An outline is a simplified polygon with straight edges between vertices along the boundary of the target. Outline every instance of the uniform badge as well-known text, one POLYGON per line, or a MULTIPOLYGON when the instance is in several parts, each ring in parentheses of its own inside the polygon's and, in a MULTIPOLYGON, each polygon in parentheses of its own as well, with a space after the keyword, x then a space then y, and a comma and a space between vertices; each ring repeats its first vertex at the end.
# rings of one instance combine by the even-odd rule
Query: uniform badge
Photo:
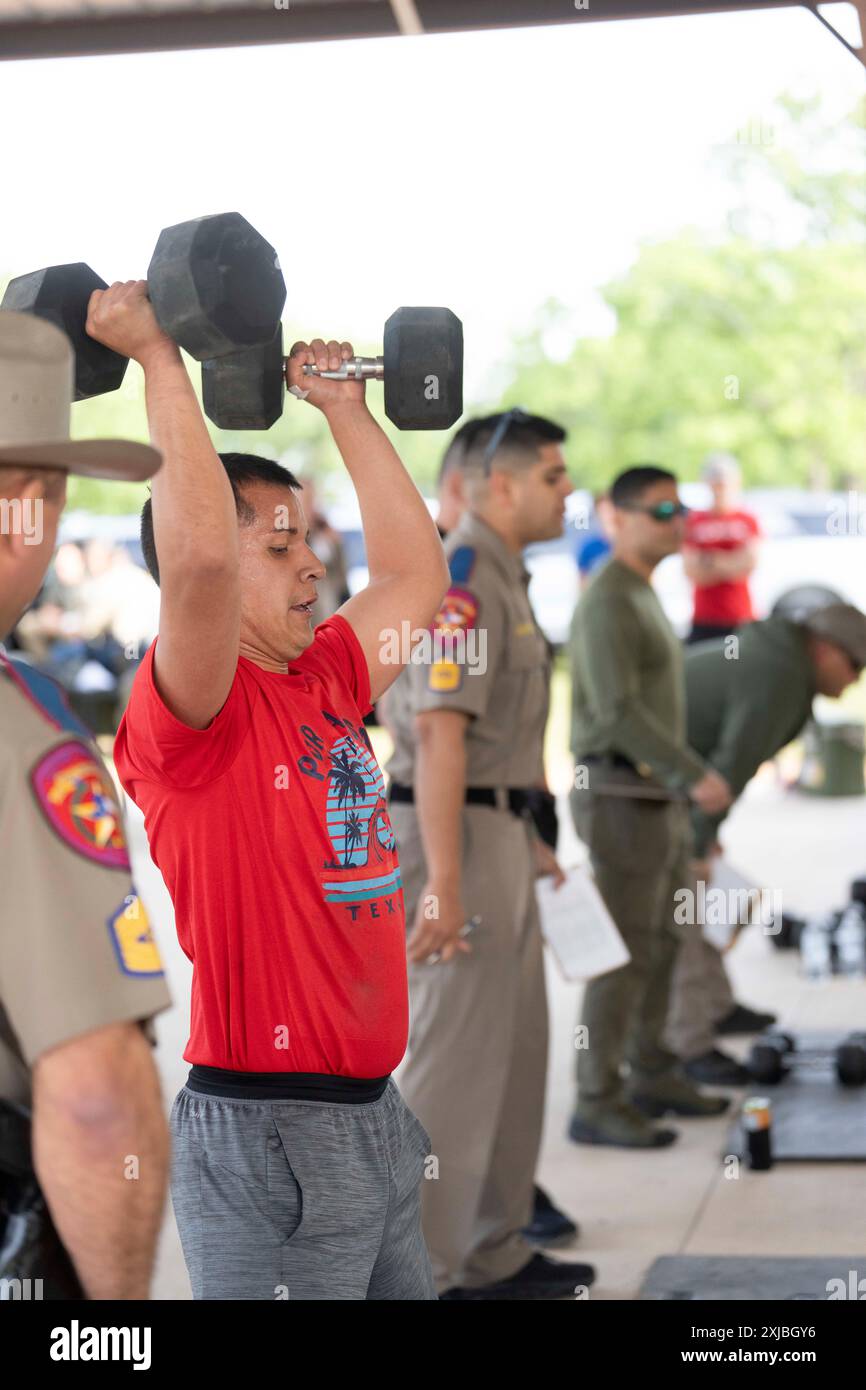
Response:
POLYGON ((163 976, 164 969, 145 908, 137 894, 130 894, 108 920, 107 924, 119 965, 124 974, 137 977, 148 976, 163 976))
POLYGON ((428 689, 438 693, 457 692, 461 688, 465 664, 465 633, 475 626, 479 608, 478 601, 473 593, 460 586, 452 584, 444 598, 432 626, 434 656, 428 675, 428 689))
POLYGON ((39 807, 51 827, 71 850, 105 867, 129 871, 130 865, 123 829, 122 816, 116 793, 105 770, 82 740, 70 740, 50 750, 36 765, 31 773, 31 783, 39 807))
POLYGON ((479 606, 475 595, 465 588, 452 585, 445 596, 434 620, 434 630, 446 633, 474 627, 479 606))
POLYGON ((429 689, 436 692, 451 692, 460 688, 461 680, 461 671, 457 663, 448 661, 432 663, 429 674, 428 683, 429 689))

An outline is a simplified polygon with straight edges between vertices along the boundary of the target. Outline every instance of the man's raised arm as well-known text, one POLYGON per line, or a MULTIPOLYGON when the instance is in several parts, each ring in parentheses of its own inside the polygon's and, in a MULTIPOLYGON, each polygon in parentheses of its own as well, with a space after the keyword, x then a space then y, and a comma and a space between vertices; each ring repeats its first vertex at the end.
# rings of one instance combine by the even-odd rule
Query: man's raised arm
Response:
POLYGON ((163 465, 152 484, 153 523, 161 590, 159 637, 154 670, 160 694, 173 714, 187 726, 204 729, 219 711, 228 695, 237 666, 240 628, 240 589, 236 510, 229 480, 211 441, 195 393, 177 347, 160 329, 146 294, 145 281, 113 284, 107 291, 96 291, 91 300, 86 331, 99 341, 138 361, 144 369, 148 418, 153 442, 163 453, 163 465))
POLYGON ((438 532, 424 501, 388 439, 364 404, 364 382, 340 382, 303 375, 303 364, 317 365, 321 370, 336 370, 351 354, 350 344, 316 340, 309 346, 296 344, 288 361, 287 383, 307 392, 310 402, 323 411, 359 499, 369 571, 368 587, 347 601, 338 612, 352 625, 364 651, 370 671, 373 701, 384 692, 403 668, 386 657, 395 644, 386 642, 387 633, 395 632, 399 641, 404 621, 410 630, 426 628, 432 621, 449 584, 449 574, 438 532))

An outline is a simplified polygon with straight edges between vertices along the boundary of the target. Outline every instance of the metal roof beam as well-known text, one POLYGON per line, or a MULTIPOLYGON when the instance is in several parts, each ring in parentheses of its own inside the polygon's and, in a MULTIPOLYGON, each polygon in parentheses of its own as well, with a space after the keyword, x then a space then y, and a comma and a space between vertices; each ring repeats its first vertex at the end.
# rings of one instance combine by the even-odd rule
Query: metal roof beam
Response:
MULTIPOLYGON (((283 0, 273 0, 250 4, 234 3, 190 10, 160 9, 157 3, 131 13, 99 11, 91 7, 69 17, 68 0, 63 7, 40 17, 40 9, 32 2, 4 22, 0 8, 0 60, 238 46, 490 29, 742 11, 800 6, 817 14, 816 0, 685 0, 589 0, 588 9, 577 8, 573 0, 283 0)), ((865 31, 866 27, 866 0, 855 0, 865 31)), ((850 51, 866 64, 866 55, 846 44, 850 51)), ((845 42, 832 26, 821 19, 840 42, 845 42)))

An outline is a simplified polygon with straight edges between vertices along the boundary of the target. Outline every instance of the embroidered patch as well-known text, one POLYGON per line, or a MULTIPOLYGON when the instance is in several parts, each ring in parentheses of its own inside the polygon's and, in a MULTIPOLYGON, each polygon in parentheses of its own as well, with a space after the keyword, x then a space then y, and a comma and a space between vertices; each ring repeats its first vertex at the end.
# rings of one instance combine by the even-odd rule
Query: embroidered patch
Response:
POLYGON ((116 794, 106 772, 83 741, 70 740, 54 748, 38 762, 31 773, 31 783, 39 806, 52 829, 75 852, 106 867, 129 871, 130 866, 123 828, 122 817, 116 794))
POLYGON ((163 976, 164 969, 145 908, 139 897, 133 893, 126 897, 121 905, 108 920, 107 924, 119 965, 124 974, 139 977, 163 976))
POLYGON ((457 663, 449 661, 442 661, 431 665, 428 678, 428 688, 432 691, 439 693, 446 693, 458 690, 462 682, 462 670, 457 663))
POLYGON ((452 632, 473 627, 479 611, 479 606, 475 595, 468 590, 453 585, 446 594, 433 622, 434 629, 445 632, 452 632))

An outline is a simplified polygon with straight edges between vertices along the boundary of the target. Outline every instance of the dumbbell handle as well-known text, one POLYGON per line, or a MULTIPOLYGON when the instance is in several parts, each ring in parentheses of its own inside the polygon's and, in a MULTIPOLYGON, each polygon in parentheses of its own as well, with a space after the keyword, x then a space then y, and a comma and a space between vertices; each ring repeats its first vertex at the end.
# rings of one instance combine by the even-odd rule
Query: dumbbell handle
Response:
POLYGON ((384 379, 384 359, 380 357, 362 357, 356 356, 343 362, 339 369, 321 371, 317 366, 305 365, 303 369, 304 374, 336 380, 357 380, 378 379, 384 379))

